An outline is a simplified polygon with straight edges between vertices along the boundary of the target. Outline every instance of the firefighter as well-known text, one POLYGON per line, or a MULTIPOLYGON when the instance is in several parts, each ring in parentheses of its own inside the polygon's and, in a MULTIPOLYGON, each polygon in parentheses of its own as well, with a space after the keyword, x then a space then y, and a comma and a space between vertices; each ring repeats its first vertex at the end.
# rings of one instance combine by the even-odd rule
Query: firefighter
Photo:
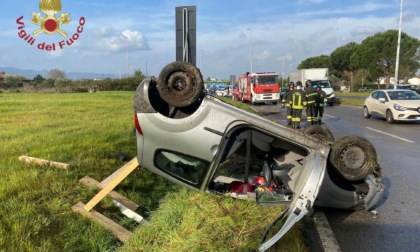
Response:
POLYGON ((315 100, 317 93, 316 89, 312 87, 312 83, 311 80, 307 80, 305 86, 306 84, 305 90, 307 101, 307 108, 306 112, 308 125, 310 124, 314 124, 315 104, 315 100))
POLYGON ((284 108, 285 108, 286 105, 287 123, 287 125, 291 125, 292 121, 292 109, 289 103, 286 103, 286 102, 289 98, 287 97, 291 96, 294 90, 294 86, 295 86, 294 82, 290 82, 289 84, 289 88, 284 94, 282 98, 282 102, 281 107, 284 108))
POLYGON ((321 125, 322 121, 322 117, 324 112, 324 105, 327 101, 327 96, 325 92, 322 89, 320 85, 318 85, 316 89, 317 91, 317 93, 315 101, 315 112, 314 114, 315 124, 317 124, 321 125))
POLYGON ((303 108, 307 105, 306 96, 305 92, 302 89, 302 84, 299 80, 296 84, 297 84, 296 88, 292 93, 292 95, 288 97, 287 102, 291 106, 292 112, 292 127, 298 129, 300 129, 300 124, 302 113, 303 108))

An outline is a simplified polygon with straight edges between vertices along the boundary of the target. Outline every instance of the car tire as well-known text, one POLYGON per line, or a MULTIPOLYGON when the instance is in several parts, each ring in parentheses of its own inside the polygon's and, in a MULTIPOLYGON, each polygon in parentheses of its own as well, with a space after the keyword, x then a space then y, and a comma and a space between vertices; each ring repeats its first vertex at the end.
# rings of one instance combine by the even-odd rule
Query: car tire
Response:
POLYGON ((164 101, 170 105, 177 107, 185 107, 194 103, 200 96, 203 92, 204 84, 202 76, 198 68, 187 62, 176 61, 165 66, 160 73, 157 82, 157 86, 159 94, 164 101))
POLYGON ((386 112, 386 119, 387 123, 391 124, 395 122, 393 121, 395 121, 391 110, 388 109, 386 112))
POLYGON ((334 142, 334 137, 332 133, 327 127, 319 125, 310 125, 303 130, 303 132, 305 135, 314 137, 320 140, 330 142, 334 142))
POLYGON ((363 111, 365 119, 366 118, 370 118, 371 116, 367 107, 365 105, 364 107, 364 111, 363 111))
POLYGON ((361 180, 371 174, 380 174, 380 167, 377 158, 377 154, 375 149, 371 143, 367 140, 358 136, 349 135, 351 136, 344 136, 332 144, 329 161, 342 176, 349 181, 356 181, 361 180))

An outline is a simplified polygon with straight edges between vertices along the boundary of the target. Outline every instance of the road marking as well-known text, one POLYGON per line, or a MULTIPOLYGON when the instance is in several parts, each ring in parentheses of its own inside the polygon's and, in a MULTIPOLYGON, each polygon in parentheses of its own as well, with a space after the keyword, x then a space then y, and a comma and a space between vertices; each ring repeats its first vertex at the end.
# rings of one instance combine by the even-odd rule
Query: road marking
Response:
POLYGON ((368 127, 366 127, 367 129, 378 132, 379 133, 390 136, 394 138, 399 139, 406 142, 410 143, 414 143, 416 142, 400 137, 399 137, 395 135, 391 134, 375 129, 368 127))
POLYGON ((338 117, 333 116, 326 114, 323 115, 331 118, 338 119, 338 117))
POLYGON ((321 241, 323 248, 325 252, 341 252, 341 249, 332 230, 326 217, 323 211, 319 209, 316 210, 313 216, 317 231, 321 241))

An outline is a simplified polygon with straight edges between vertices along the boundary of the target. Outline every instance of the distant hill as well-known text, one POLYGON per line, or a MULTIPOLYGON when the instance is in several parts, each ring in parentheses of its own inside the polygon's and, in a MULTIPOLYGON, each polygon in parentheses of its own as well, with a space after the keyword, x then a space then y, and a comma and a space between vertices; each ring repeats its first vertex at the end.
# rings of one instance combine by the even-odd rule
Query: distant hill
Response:
MULTIPOLYGON (((29 79, 33 79, 38 74, 44 77, 48 74, 49 70, 33 70, 21 69, 13 67, 4 67, 0 66, 0 72, 6 72, 6 75, 20 75, 25 76, 29 79)), ((119 76, 114 74, 95 73, 77 72, 65 72, 66 76, 70 79, 76 80, 77 79, 102 79, 109 78, 113 79, 115 78, 119 78, 119 76)))

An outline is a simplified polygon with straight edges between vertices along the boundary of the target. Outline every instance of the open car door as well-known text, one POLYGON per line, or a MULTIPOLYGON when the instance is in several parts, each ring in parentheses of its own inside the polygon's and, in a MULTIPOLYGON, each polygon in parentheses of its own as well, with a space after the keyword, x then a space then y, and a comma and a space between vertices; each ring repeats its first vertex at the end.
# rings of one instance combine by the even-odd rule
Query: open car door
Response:
POLYGON ((287 139, 251 125, 243 124, 234 127, 226 133, 220 145, 219 151, 211 165, 210 173, 207 182, 207 190, 226 194, 236 198, 254 200, 259 204, 279 204, 284 205, 285 209, 267 230, 263 235, 259 250, 264 251, 274 244, 297 222, 312 209, 326 171, 327 159, 319 150, 300 145, 287 139), (268 231, 278 220, 285 220, 280 230, 272 237, 266 241, 266 235, 268 231))

